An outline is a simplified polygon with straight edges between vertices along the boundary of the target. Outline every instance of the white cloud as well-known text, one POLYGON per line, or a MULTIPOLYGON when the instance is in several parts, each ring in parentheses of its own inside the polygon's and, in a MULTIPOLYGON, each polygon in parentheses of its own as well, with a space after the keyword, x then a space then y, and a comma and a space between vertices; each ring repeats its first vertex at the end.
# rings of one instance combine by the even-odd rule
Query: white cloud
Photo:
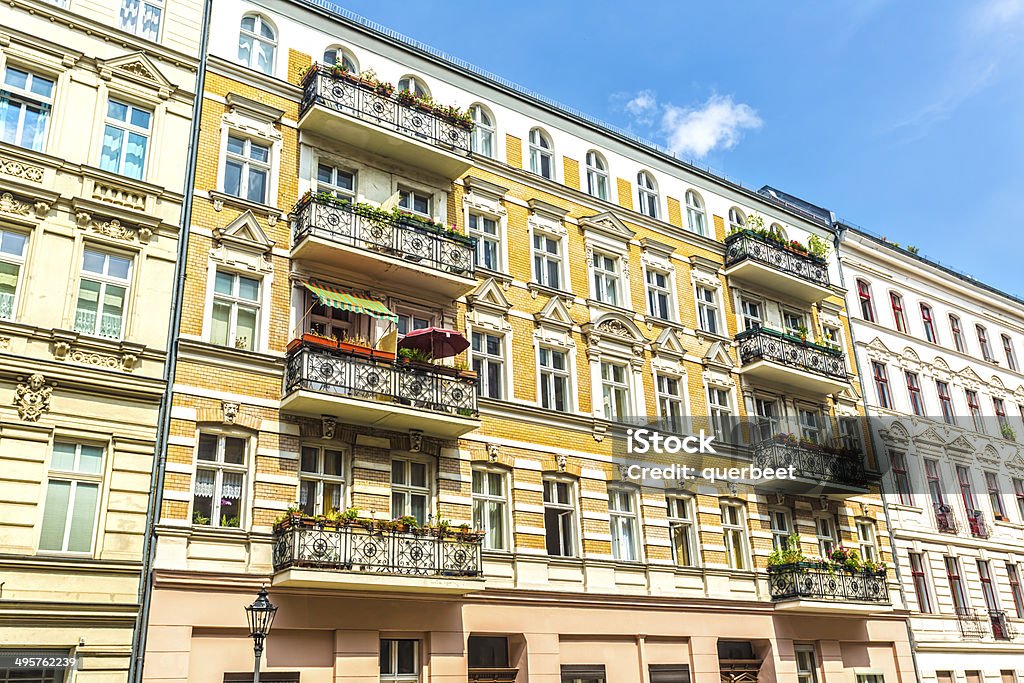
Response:
POLYGON ((1018 21, 1024 19, 1024 0, 989 0, 976 6, 974 21, 976 27, 982 31, 1006 31, 1016 28, 1012 25, 1018 21))
POLYGON ((653 117, 657 110, 657 100, 655 94, 652 90, 644 90, 639 92, 624 105, 627 112, 631 114, 637 122, 646 125, 653 123, 653 117))
POLYGON ((714 149, 730 149, 738 143, 744 130, 761 128, 763 122, 756 110, 746 104, 734 102, 730 96, 712 95, 701 107, 695 108, 678 106, 670 104, 664 106, 661 121, 661 131, 665 135, 669 149, 676 154, 685 157, 703 158, 714 149))

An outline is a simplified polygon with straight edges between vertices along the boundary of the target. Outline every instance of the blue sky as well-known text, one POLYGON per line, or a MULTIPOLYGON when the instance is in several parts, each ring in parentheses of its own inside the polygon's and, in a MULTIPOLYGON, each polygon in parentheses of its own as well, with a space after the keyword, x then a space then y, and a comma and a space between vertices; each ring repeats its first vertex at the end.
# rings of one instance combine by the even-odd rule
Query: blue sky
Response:
POLYGON ((770 184, 834 210, 841 217, 1000 288, 1024 297, 1024 269, 1015 226, 1024 182, 1024 0, 927 1, 859 0, 850 3, 734 1, 701 3, 676 1, 558 3, 527 0, 509 3, 387 0, 342 0, 342 6, 573 107, 679 151, 680 155, 754 188, 770 184))

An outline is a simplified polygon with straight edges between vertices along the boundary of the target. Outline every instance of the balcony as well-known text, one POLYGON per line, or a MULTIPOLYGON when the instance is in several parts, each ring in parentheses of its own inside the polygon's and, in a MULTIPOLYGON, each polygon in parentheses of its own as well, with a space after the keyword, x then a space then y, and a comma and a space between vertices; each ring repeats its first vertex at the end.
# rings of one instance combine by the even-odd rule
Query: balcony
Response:
POLYGON ((976 538, 986 539, 989 538, 990 533, 984 518, 983 513, 979 510, 974 510, 967 513, 968 519, 968 524, 971 535, 976 538))
POLYGON ((939 532, 955 534, 959 532, 954 515, 950 506, 943 504, 934 504, 934 510, 936 525, 939 532))
POLYGON ((752 378, 776 385, 783 385, 805 392, 822 395, 837 392, 849 384, 844 353, 838 350, 810 342, 767 328, 759 327, 742 332, 735 337, 739 352, 741 365, 740 372, 752 378))
POLYGON ((860 570, 852 572, 840 569, 830 569, 804 563, 770 566, 768 580, 771 599, 776 602, 776 609, 791 609, 795 611, 820 612, 830 612, 842 609, 857 611, 875 611, 891 606, 885 570, 878 571, 860 570))
POLYGON ((767 288, 807 303, 820 301, 831 294, 828 266, 825 261, 811 255, 799 253, 748 230, 743 230, 727 237, 725 241, 726 251, 725 257, 726 273, 730 279, 750 284, 758 288, 767 288))
POLYGON ((368 206, 340 201, 331 194, 306 195, 293 209, 293 243, 291 257, 364 277, 376 282, 387 281, 389 288, 420 293, 427 292, 452 300, 472 290, 477 285, 474 275, 474 239, 458 234, 442 233, 437 226, 390 214, 368 206))
POLYGON ((478 535, 447 534, 392 530, 369 529, 359 523, 330 525, 310 519, 289 519, 275 526, 273 552, 274 586, 332 589, 379 590, 463 594, 483 589, 481 550, 482 538, 478 535))
POLYGON ((994 639, 1004 641, 1011 641, 1016 637, 1016 633, 1008 619, 1005 611, 999 610, 997 611, 989 611, 988 615, 991 626, 994 639))
POLYGON ((281 407, 284 411, 318 417, 329 414, 339 421, 398 431, 419 430, 426 434, 443 438, 454 438, 479 427, 475 377, 448 367, 429 364, 406 363, 383 358, 373 358, 299 342, 290 349, 287 358, 281 407))
POLYGON ((804 442, 788 435, 781 435, 758 443, 753 446, 753 465, 763 468, 787 468, 793 465, 797 478, 769 480, 771 487, 783 490, 806 492, 810 489, 822 493, 848 493, 866 491, 867 477, 861 452, 844 448, 804 442))
POLYGON ((413 166, 453 180, 473 166, 470 157, 471 127, 414 104, 403 102, 389 84, 377 84, 347 73, 335 73, 332 69, 316 64, 305 76, 302 82, 303 93, 298 124, 300 130, 312 132, 389 158, 401 165, 413 166))

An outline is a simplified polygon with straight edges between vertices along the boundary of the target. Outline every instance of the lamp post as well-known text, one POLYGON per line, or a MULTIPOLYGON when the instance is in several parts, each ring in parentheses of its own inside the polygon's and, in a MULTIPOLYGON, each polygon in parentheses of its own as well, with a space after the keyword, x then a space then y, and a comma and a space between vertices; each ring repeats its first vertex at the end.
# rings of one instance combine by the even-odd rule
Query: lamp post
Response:
POLYGON ((245 607, 246 614, 250 631, 250 636, 254 642, 255 667, 253 683, 259 683, 260 663, 266 638, 270 630, 278 608, 269 601, 266 586, 262 585, 256 600, 250 605, 245 607))

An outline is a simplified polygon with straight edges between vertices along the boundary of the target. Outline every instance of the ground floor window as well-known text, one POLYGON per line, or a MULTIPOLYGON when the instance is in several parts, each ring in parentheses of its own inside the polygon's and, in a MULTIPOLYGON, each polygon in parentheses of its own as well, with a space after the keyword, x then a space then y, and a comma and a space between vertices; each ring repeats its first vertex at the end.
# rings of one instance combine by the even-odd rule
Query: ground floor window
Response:
POLYGON ((561 665, 561 683, 606 683, 605 670, 603 665, 561 665))
POLYGON ((61 683, 65 680, 67 670, 71 662, 68 651, 54 650, 8 649, 0 649, 0 683, 61 683))
POLYGON ((380 639, 380 681, 390 683, 419 683, 419 641, 410 639, 380 639))

